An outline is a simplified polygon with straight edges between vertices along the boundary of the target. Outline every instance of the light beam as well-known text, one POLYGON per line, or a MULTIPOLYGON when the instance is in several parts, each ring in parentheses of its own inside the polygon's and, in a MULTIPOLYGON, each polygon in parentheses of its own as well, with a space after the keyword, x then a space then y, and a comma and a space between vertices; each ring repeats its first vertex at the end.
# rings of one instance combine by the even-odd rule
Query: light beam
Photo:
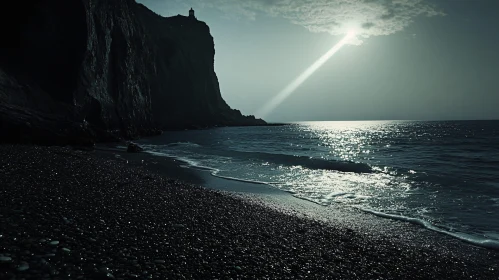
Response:
POLYGON ((287 86, 275 96, 264 105, 256 114, 258 116, 262 118, 266 116, 282 103, 286 99, 304 82, 332 56, 337 52, 351 39, 355 36, 355 32, 349 31, 347 35, 327 52, 316 61, 287 86))

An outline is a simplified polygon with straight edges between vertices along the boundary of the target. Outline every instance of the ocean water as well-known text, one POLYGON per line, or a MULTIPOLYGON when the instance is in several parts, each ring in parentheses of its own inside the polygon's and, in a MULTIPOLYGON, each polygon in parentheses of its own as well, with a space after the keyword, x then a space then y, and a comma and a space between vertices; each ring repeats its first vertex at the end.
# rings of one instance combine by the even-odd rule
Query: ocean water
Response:
POLYGON ((187 168, 202 168, 210 170, 212 175, 234 180, 241 180, 266 183, 274 187, 291 193, 297 197, 309 200, 327 207, 339 204, 349 207, 355 207, 378 216, 411 222, 480 246, 499 249, 499 121, 370 121, 366 122, 308 122, 272 127, 238 127, 191 131, 167 132, 160 137, 140 140, 148 152, 155 155, 173 157, 184 161, 187 168))

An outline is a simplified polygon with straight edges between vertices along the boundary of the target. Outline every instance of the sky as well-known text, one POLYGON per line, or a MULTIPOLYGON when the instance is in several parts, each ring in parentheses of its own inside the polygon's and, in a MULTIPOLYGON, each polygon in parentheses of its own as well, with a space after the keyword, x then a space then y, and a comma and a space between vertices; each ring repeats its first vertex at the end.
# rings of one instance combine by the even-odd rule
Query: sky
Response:
POLYGON ((261 117, 270 122, 356 120, 428 120, 499 119, 499 1, 495 0, 136 0, 162 16, 186 15, 192 6, 198 19, 208 24, 215 42, 215 68, 223 97, 231 107, 241 110, 243 114, 261 117))

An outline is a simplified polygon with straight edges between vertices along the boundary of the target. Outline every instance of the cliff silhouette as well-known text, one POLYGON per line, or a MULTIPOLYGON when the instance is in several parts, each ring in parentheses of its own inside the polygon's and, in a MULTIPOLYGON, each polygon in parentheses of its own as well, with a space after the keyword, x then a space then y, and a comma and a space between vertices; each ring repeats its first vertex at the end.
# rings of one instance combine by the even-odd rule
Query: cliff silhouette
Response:
POLYGON ((133 138, 155 134, 161 130, 199 128, 221 126, 263 125, 265 121, 249 116, 244 116, 237 110, 231 109, 222 98, 214 66, 214 42, 208 26, 203 22, 187 16, 162 17, 132 0, 80 0, 76 1, 58 0, 31 0, 22 2, 2 3, 0 11, 0 78, 0 141, 50 144, 62 144, 71 143, 84 144, 96 141, 114 140, 118 137, 133 138))

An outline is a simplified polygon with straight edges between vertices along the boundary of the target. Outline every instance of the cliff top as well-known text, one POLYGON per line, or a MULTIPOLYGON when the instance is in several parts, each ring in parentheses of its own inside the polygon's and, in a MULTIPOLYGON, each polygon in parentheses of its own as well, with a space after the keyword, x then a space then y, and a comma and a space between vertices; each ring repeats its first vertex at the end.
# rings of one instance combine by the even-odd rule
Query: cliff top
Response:
POLYGON ((146 18, 151 21, 159 21, 162 23, 167 23, 173 27, 181 27, 186 26, 198 28, 206 28, 209 33, 209 27, 206 22, 193 18, 179 14, 174 16, 165 17, 154 12, 142 4, 136 4, 146 18))

